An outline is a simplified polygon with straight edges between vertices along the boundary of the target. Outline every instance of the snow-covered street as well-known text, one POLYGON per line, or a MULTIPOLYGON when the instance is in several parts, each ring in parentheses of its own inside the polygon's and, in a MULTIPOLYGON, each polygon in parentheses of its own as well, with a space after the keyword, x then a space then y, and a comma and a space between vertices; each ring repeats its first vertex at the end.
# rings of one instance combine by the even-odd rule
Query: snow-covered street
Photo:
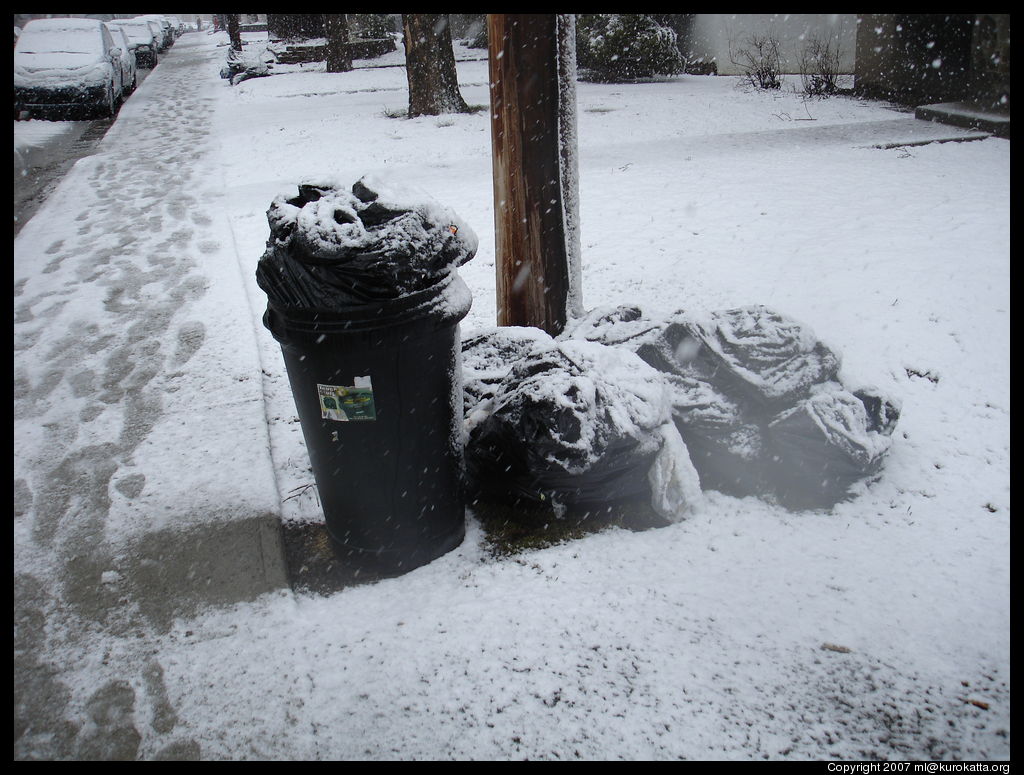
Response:
MULTIPOLYGON (((744 90, 739 78, 685 75, 630 84, 578 83, 579 190, 585 308, 635 304, 652 313, 703 312, 762 303, 805 323, 841 357, 844 383, 875 386, 900 401, 902 412, 882 474, 830 511, 793 512, 764 501, 709 492, 678 525, 638 532, 614 529, 539 550, 497 557, 471 510, 461 547, 403 576, 318 595, 288 588, 277 528, 323 521, 279 345, 261 323, 267 300, 254 275, 269 233, 266 214, 273 198, 311 180, 349 186, 368 173, 406 181, 453 210, 480 236, 479 252, 459 272, 474 295, 462 339, 495 325, 494 211, 488 111, 406 120, 407 86, 401 51, 336 75, 315 64, 233 85, 220 77, 228 36, 203 32, 184 35, 125 105, 95 154, 80 160, 14 240, 14 445, 15 759, 724 760, 1007 760, 1010 746, 1010 140, 947 141, 978 134, 921 121, 882 102, 744 90)), ((459 87, 469 105, 488 105, 487 62, 459 45, 459 87)))

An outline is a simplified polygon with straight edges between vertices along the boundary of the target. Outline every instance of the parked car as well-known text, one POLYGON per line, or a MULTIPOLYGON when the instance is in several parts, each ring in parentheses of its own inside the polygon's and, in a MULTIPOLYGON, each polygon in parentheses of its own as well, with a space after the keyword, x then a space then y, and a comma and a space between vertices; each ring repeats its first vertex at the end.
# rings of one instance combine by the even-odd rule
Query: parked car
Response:
POLYGON ((114 116, 122 100, 121 77, 121 53, 106 24, 94 19, 68 18, 49 18, 29 21, 22 30, 14 49, 14 98, 16 119, 26 110, 31 114, 54 115, 62 118, 83 113, 114 116))
POLYGON ((137 86, 137 59, 135 51, 123 29, 113 21, 107 23, 116 46, 121 50, 121 76, 123 99, 132 94, 137 86))
POLYGON ((141 20, 146 22, 153 34, 157 44, 157 51, 161 52, 165 51, 167 47, 165 41, 165 37, 163 33, 163 29, 159 22, 154 19, 150 19, 142 18, 141 20))
POLYGON ((176 42, 178 36, 176 27, 169 16, 158 16, 159 19, 162 25, 164 25, 166 33, 169 38, 169 46, 176 42))
POLYGON ((150 14, 138 17, 146 20, 156 22, 160 31, 161 46, 160 51, 164 51, 171 46, 174 40, 173 34, 170 23, 162 16, 150 14))
POLYGON ((158 16, 157 19, 164 31, 167 47, 172 46, 176 39, 172 25, 168 18, 163 16, 158 16))
POLYGON ((120 19, 107 23, 112 28, 116 26, 123 31, 135 56, 137 67, 154 68, 158 62, 159 39, 158 32, 151 23, 144 20, 130 19, 120 19))

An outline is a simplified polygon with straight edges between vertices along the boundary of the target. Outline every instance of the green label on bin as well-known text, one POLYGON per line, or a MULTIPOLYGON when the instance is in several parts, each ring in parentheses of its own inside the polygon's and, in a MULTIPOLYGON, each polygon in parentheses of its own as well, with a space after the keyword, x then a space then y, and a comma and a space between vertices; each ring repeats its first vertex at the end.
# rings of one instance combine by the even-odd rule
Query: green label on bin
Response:
POLYGON ((376 419, 375 406, 370 376, 355 378, 353 386, 340 386, 317 384, 322 418, 337 421, 372 421, 376 419))

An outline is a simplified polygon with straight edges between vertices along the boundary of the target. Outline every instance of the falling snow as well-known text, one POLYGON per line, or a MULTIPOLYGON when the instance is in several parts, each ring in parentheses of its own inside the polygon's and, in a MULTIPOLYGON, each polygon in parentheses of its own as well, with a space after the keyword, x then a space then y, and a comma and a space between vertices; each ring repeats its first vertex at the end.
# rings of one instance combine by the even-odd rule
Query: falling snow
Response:
MULTIPOLYGON (((480 237, 476 258, 459 270, 474 299, 461 331, 466 340, 495 324, 493 202, 488 113, 396 120, 408 97, 404 70, 384 67, 337 74, 293 71, 232 85, 218 77, 228 39, 219 33, 184 37, 132 97, 95 155, 80 161, 14 241, 15 564, 19 652, 32 656, 26 693, 46 699, 46 711, 16 740, 15 757, 46 757, 66 734, 82 751, 128 739, 137 758, 396 760, 475 759, 1005 759, 1009 757, 1010 599, 1010 153, 1008 140, 909 144, 955 131, 915 121, 881 103, 841 98, 805 101, 785 88, 772 95, 742 89, 737 78, 687 75, 636 84, 578 84, 579 246, 587 308, 627 304, 697 314, 764 303, 806 322, 844 358, 842 374, 901 398, 903 412, 882 474, 832 510, 794 513, 758 499, 697 492, 679 455, 658 470, 693 509, 677 524, 638 533, 618 529, 497 559, 473 513, 462 546, 411 574, 322 596, 278 590, 242 603, 196 609, 153 624, 144 608, 116 616, 131 579, 132 548, 154 535, 171 554, 184 536, 236 513, 280 513, 289 526, 321 518, 279 346, 261 324, 266 300, 254 278, 268 235, 266 212, 275 197, 307 179, 354 181, 367 174, 395 174, 459 215, 480 237), (109 607, 89 614, 63 568, 79 567, 109 607)), ((488 103, 487 65, 459 46, 459 87, 470 104, 488 103)))

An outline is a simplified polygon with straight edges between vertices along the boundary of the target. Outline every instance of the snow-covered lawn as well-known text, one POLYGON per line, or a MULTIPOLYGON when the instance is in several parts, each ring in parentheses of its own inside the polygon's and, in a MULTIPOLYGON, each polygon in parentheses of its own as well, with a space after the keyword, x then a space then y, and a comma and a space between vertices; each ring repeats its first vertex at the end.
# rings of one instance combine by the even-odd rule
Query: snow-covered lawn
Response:
MULTIPOLYGON (((684 76, 632 85, 578 84, 579 187, 585 308, 633 303, 653 312, 709 311, 762 303, 803 322, 843 357, 843 382, 872 384, 902 402, 902 413, 882 476, 830 512, 791 512, 756 499, 710 493, 686 521, 642 533, 616 529, 541 550, 495 559, 473 514, 460 548, 404 576, 321 596, 278 592, 235 607, 212 609, 146 637, 147 664, 159 663, 165 702, 176 717, 173 735, 206 758, 343 759, 1005 759, 1009 757, 1010 605, 1010 142, 999 140, 876 148, 912 136, 910 117, 884 104, 847 98, 805 101, 791 91, 769 94, 743 89, 738 78, 684 76)), ((488 112, 404 120, 406 73, 399 66, 342 73, 296 72, 229 85, 212 66, 197 87, 208 100, 213 153, 181 156, 181 166, 221 193, 207 203, 209 217, 228 221, 232 238, 210 246, 208 259, 239 263, 243 284, 216 283, 231 308, 245 295, 258 342, 278 490, 283 496, 312 481, 279 348, 260 321, 266 299, 253 277, 268 234, 266 211, 274 197, 312 178, 350 185, 368 172, 407 180, 459 214, 481 236, 478 255, 460 270, 475 299, 461 330, 464 338, 495 324, 493 202, 488 112)), ((461 92, 470 105, 488 104, 487 62, 459 62, 461 92)), ((292 523, 321 520, 312 492, 282 502, 284 518, 292 523)), ((141 757, 167 745, 138 704, 141 757)), ((125 639, 97 634, 89 654, 125 652, 125 639)), ((81 652, 82 678, 90 682, 96 658, 81 652)), ((227 353, 225 369, 245 368, 227 353)))

